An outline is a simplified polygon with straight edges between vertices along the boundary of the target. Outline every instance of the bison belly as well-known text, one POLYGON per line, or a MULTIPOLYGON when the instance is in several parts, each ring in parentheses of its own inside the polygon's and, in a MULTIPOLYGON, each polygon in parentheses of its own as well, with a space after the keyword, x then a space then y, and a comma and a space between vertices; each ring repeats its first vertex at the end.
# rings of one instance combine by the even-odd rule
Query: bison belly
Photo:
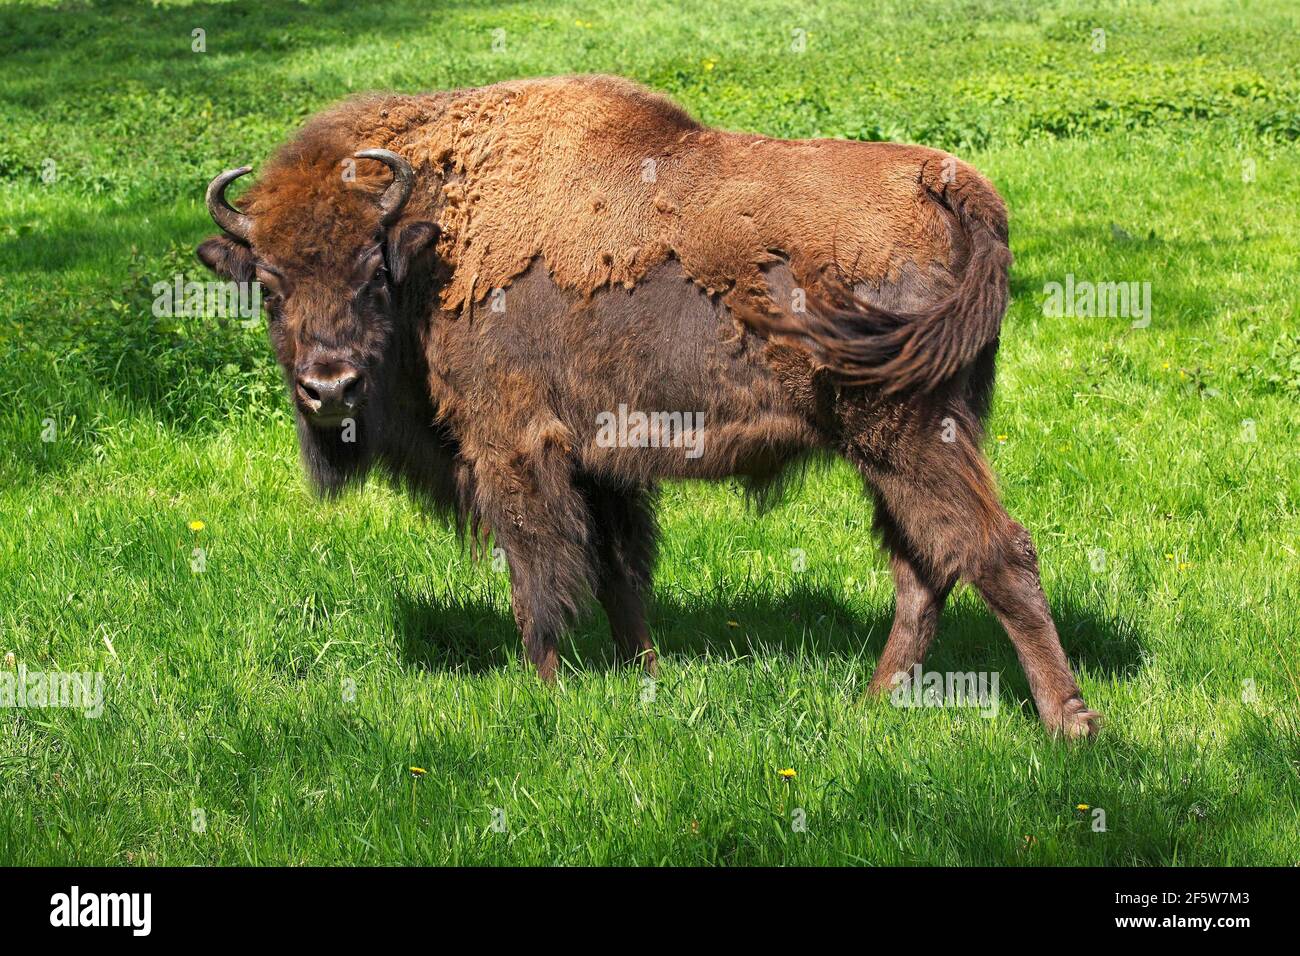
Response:
POLYGON ((525 454, 540 441, 561 445, 582 472, 618 481, 640 483, 666 477, 720 478, 735 475, 766 479, 792 458, 822 442, 792 379, 809 380, 812 368, 793 351, 776 349, 735 322, 721 302, 696 284, 674 259, 658 266, 632 288, 601 289, 588 300, 559 287, 539 260, 506 289, 476 306, 471 315, 440 322, 430 348, 437 401, 452 408, 453 426, 466 449, 514 444, 525 454))

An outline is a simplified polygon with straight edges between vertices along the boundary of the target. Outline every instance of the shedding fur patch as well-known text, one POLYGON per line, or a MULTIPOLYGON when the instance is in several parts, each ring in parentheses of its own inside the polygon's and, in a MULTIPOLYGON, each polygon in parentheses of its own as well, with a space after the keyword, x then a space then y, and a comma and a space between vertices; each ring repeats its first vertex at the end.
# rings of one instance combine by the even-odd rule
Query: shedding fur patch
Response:
MULTIPOLYGON (((700 285, 742 312, 765 307, 767 290, 761 270, 778 252, 787 256, 802 285, 818 293, 828 269, 840 280, 881 283, 918 262, 947 264, 951 256, 951 235, 943 212, 918 189, 918 170, 937 154, 920 148, 832 141, 782 141, 705 129, 667 100, 626 81, 605 77, 578 77, 506 83, 453 95, 442 115, 404 141, 401 150, 419 164, 447 170, 438 222, 443 232, 438 252, 456 268, 453 279, 442 292, 442 306, 451 312, 506 285, 536 257, 544 258, 558 284, 587 295, 606 285, 631 286, 672 255, 700 285)), ((776 304, 785 312, 800 305, 794 302, 776 304)))
POLYGON ((948 375, 996 333, 1007 262, 1005 209, 993 188, 972 168, 947 154, 923 147, 830 140, 787 141, 705 128, 668 100, 631 82, 602 75, 507 82, 476 89, 415 96, 371 95, 351 100, 317 117, 275 157, 245 205, 255 218, 254 244, 268 247, 315 229, 314 243, 281 252, 296 259, 322 259, 350 245, 338 224, 378 219, 372 204, 389 175, 376 161, 360 161, 354 180, 340 185, 338 169, 355 150, 380 146, 410 159, 420 178, 403 218, 433 220, 440 228, 437 250, 451 277, 438 292, 444 314, 472 317, 477 305, 522 274, 533 261, 544 261, 558 286, 587 296, 604 287, 630 287, 672 257, 701 288, 718 296, 739 320, 767 333, 797 335, 817 344, 829 365, 854 382, 893 380, 899 387, 948 375), (970 262, 971 287, 928 303, 929 312, 893 313, 854 297, 853 289, 905 285, 950 291, 959 285, 955 272, 970 262), (764 272, 775 261, 788 265, 796 287, 774 296, 764 272), (979 298, 989 277, 993 294, 979 298))
MULTIPOLYGON (((452 313, 506 285, 542 256, 559 285, 588 294, 606 285, 630 286, 672 255, 703 288, 756 305, 766 289, 761 270, 778 253, 788 258, 801 283, 815 291, 829 269, 842 281, 879 283, 893 279, 904 266, 950 263, 954 248, 948 217, 917 185, 922 166, 946 155, 920 147, 827 140, 786 141, 704 128, 670 101, 629 81, 600 75, 507 82, 483 88, 422 96, 368 96, 349 101, 317 118, 278 156, 249 195, 250 210, 267 225, 290 213, 281 206, 297 204, 300 216, 313 213, 298 194, 306 166, 321 171, 316 184, 338 181, 338 165, 351 151, 378 145, 411 159, 422 178, 405 216, 434 215, 442 231, 437 251, 455 272, 442 294, 442 306, 452 313), (276 186, 277 167, 293 185, 276 186)), ((362 162, 355 180, 372 191, 381 189, 387 175, 378 165, 362 162)), ((369 194, 348 201, 338 192, 334 202, 359 207, 369 194)))

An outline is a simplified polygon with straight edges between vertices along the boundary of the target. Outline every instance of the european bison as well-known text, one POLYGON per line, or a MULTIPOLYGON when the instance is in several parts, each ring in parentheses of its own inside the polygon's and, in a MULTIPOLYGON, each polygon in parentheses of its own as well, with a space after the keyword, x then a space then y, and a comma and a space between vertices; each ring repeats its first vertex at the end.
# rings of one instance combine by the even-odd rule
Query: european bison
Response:
POLYGON ((1042 592, 1031 536, 1002 509, 981 446, 1011 260, 1004 203, 974 168, 931 148, 880 143, 778 140, 705 128, 671 102, 627 81, 608 77, 568 77, 503 83, 462 92, 357 97, 318 116, 278 152, 235 208, 223 192, 248 166, 221 174, 207 190, 208 208, 223 232, 198 247, 198 258, 224 278, 262 283, 274 348, 293 395, 303 460, 317 490, 333 494, 377 466, 480 542, 490 533, 510 564, 513 609, 528 657, 545 681, 554 679, 560 632, 589 591, 600 600, 623 658, 654 670, 655 654, 643 608, 656 552, 655 488, 662 478, 740 478, 760 497, 809 455, 834 451, 855 464, 875 500, 875 526, 889 551, 897 595, 895 620, 870 687, 880 693, 924 658, 946 597, 959 577, 975 586, 1011 635, 1045 726, 1072 738, 1092 734, 1098 715, 1084 705, 1042 592))

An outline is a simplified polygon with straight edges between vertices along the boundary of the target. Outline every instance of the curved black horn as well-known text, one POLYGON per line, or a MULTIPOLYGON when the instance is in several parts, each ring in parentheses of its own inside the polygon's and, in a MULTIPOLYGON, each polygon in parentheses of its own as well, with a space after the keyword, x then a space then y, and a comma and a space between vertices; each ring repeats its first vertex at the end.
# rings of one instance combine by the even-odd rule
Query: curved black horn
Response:
POLYGON ((225 190, 231 181, 251 172, 252 166, 242 166, 222 173, 212 180, 206 191, 206 202, 208 210, 215 223, 225 231, 236 238, 248 242, 252 224, 252 218, 232 207, 225 198, 225 190))
POLYGON ((388 166, 393 174, 393 180, 382 196, 380 202, 382 221, 385 226, 390 225, 399 216, 411 193, 414 185, 414 171, 409 162, 399 155, 389 150, 376 148, 364 150, 356 153, 355 158, 372 159, 381 162, 388 166))

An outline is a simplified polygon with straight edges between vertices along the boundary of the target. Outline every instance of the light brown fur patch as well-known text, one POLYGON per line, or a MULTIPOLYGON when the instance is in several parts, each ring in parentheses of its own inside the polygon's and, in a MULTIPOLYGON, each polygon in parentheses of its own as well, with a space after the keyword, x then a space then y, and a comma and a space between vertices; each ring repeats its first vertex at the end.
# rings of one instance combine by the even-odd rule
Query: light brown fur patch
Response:
MULTIPOLYGON (((433 218, 442 229, 437 252, 454 274, 441 293, 442 309, 457 313, 507 285, 540 256, 559 286, 588 295, 605 285, 631 286, 671 256, 679 260, 689 275, 742 316, 769 310, 763 269, 778 254, 787 258, 800 286, 819 296, 827 279, 879 285, 917 268, 948 271, 964 252, 951 218, 923 189, 943 161, 983 183, 977 172, 943 153, 923 147, 827 140, 789 141, 706 129, 666 99, 629 81, 600 75, 515 81, 472 90, 417 96, 370 96, 352 100, 320 116, 264 171, 262 182, 301 183, 306 177, 276 177, 276 166, 316 167, 315 183, 334 181, 348 150, 379 146, 399 152, 413 163, 421 177, 405 215, 433 218)), ((259 185, 249 191, 247 209, 267 224, 293 206, 307 217, 341 203, 373 201, 366 189, 353 201, 342 192, 316 202, 259 185)), ((377 163, 361 162, 356 182, 377 192, 388 175, 377 163)), ((275 246, 274 235, 254 236, 258 245, 275 246)))

